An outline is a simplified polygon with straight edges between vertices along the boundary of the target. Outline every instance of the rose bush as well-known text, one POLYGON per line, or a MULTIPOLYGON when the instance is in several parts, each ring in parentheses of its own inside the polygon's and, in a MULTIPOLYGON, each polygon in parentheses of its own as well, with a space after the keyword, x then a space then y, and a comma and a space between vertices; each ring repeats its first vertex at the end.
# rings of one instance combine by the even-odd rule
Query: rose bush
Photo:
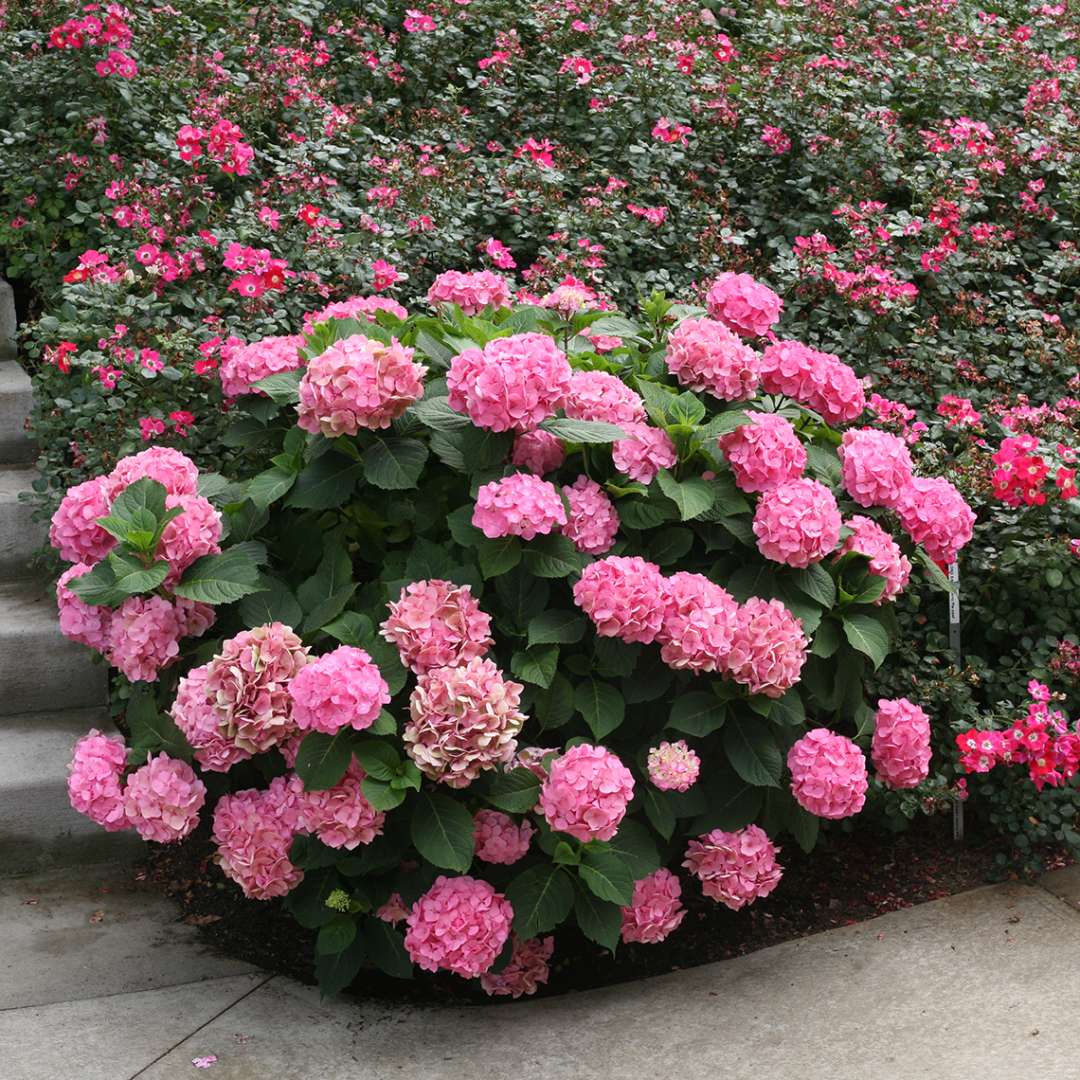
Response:
POLYGON ((887 660, 896 626, 892 602, 912 577, 929 586, 945 580, 914 534, 954 553, 971 538, 971 511, 945 480, 908 473, 898 496, 896 454, 867 454, 854 483, 844 469, 856 433, 878 431, 859 405, 863 384, 839 357, 803 353, 795 398, 716 382, 699 391, 683 389, 686 323, 704 349, 727 348, 738 331, 741 365, 767 379, 766 305, 728 325, 656 293, 640 314, 492 304, 471 315, 440 298, 434 313, 312 320, 294 370, 270 370, 231 404, 229 441, 242 451, 248 475, 228 482, 162 447, 123 459, 106 477, 70 488, 55 516, 54 544, 81 567, 60 586, 64 631, 98 649, 120 671, 128 750, 94 732, 79 743, 72 766, 72 804, 108 828, 133 827, 152 840, 179 840, 205 819, 222 872, 252 899, 280 897, 302 925, 318 930, 317 971, 325 991, 345 988, 366 963, 406 977, 414 965, 480 979, 489 993, 529 993, 546 978, 551 932, 569 921, 600 945, 661 942, 683 921, 682 889, 692 887, 736 910, 782 886, 784 843, 813 848, 822 818, 850 818, 889 787, 908 789, 929 772, 930 725, 914 701, 866 701, 867 682, 887 660), (644 473, 619 455, 623 419, 670 449, 644 473), (771 416, 786 424, 783 473, 754 457, 772 446, 729 437, 746 429, 769 433, 771 416), (193 552, 164 542, 190 516, 215 522, 214 541, 193 552), (841 431, 814 409, 836 393, 845 403, 841 431), (545 448, 518 465, 517 444, 530 437, 545 448), (598 353, 598 334, 620 342, 598 353), (678 880, 680 864, 701 882, 678 880))

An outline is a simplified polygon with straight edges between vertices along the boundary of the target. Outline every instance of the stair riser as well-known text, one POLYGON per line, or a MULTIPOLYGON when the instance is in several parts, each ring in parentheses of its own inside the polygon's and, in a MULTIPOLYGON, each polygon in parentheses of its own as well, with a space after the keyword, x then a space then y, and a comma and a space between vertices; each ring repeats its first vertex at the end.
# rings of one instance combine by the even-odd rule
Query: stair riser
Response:
POLYGON ((105 704, 107 691, 106 669, 103 664, 93 662, 93 654, 86 647, 64 639, 56 625, 51 627, 11 625, 5 622, 0 611, 0 717, 51 709, 80 708, 105 704))
POLYGON ((0 464, 30 462, 36 457, 36 449, 26 433, 25 423, 32 410, 32 392, 30 379, 13 360, 2 360, 0 364, 0 464))
POLYGON ((25 576, 28 565, 43 545, 47 535, 46 523, 32 521, 34 508, 31 504, 17 501, 12 497, 6 495, 0 498, 0 577, 12 578, 25 576))

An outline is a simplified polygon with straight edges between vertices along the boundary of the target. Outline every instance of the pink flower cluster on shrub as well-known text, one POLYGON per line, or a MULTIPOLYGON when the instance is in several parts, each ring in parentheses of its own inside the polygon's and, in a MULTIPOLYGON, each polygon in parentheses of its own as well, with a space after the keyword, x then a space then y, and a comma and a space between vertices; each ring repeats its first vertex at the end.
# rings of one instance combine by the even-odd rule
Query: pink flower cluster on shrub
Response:
POLYGON ((662 868, 635 883, 632 903, 622 908, 621 940, 626 943, 656 944, 663 941, 680 926, 687 912, 681 902, 681 886, 677 877, 671 871, 662 868))
POLYGON ((403 664, 419 675, 434 668, 457 666, 484 655, 494 643, 491 633, 491 619, 479 606, 468 585, 458 586, 446 581, 436 579, 410 583, 403 589, 398 600, 388 604, 389 616, 381 625, 380 635, 397 647, 403 664))
POLYGON ((862 751, 851 740, 821 727, 810 731, 793 745, 786 760, 791 774, 791 790, 799 804, 807 811, 820 817, 836 819, 852 816, 862 810, 868 785, 866 763, 862 751))
POLYGON ((774 292, 747 274, 726 272, 719 275, 707 291, 706 304, 711 317, 722 322, 732 330, 744 336, 764 336, 779 319, 783 306, 783 300, 774 292))
POLYGON ((530 473, 517 473, 500 480, 492 481, 479 489, 471 523, 491 539, 509 536, 518 536, 525 540, 532 540, 538 535, 545 535, 567 524, 567 514, 558 490, 554 485, 530 473))
POLYGON ((737 486, 744 492, 764 492, 801 477, 807 462, 806 451, 789 421, 776 413, 749 413, 749 422, 720 437, 719 444, 730 466, 737 486))
POLYGON ((867 405, 862 383, 851 368, 834 355, 817 351, 796 341, 778 341, 766 346, 761 357, 760 373, 762 389, 771 394, 783 394, 821 414, 832 425, 857 419, 867 405))
POLYGON ((783 869, 775 859, 779 850, 758 825, 751 825, 731 833, 717 828, 689 843, 683 865, 701 881, 703 894, 735 911, 771 893, 779 883, 783 869))
POLYGON ((904 789, 915 787, 928 777, 931 756, 929 719, 923 709, 903 697, 895 700, 879 699, 871 748, 871 758, 879 778, 891 788, 904 789))
POLYGON ((667 367, 680 383, 692 390, 707 391, 721 400, 740 401, 754 395, 758 382, 759 359, 756 353, 722 322, 706 318, 697 319, 689 318, 680 323, 669 339, 666 356, 667 367))
POLYGON ((548 776, 542 784, 539 807, 552 830, 566 833, 583 842, 594 840, 609 840, 615 835, 633 796, 634 788, 633 776, 616 755, 603 747, 578 744, 552 762, 548 776))
POLYGON ((273 374, 295 370, 304 364, 298 352, 304 345, 303 337, 296 335, 265 338, 246 345, 236 346, 223 350, 223 358, 219 372, 223 394, 227 397, 237 397, 255 392, 263 393, 254 389, 254 383, 273 374))

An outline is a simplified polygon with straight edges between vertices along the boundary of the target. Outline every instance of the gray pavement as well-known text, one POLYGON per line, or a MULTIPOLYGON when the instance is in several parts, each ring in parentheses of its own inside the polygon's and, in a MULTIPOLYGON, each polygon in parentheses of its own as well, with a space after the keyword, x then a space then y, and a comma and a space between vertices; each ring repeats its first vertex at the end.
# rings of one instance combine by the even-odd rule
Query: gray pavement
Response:
POLYGON ((320 1001, 316 990, 207 953, 161 898, 84 871, 0 882, 0 928, 4 973, 0 1011, 0 1078, 12 1080, 409 1080, 637 1080, 650 1077, 698 1080, 1076 1080, 1080 1075, 1080 1030, 1074 1017, 1080 990, 1080 870, 1072 868, 1046 876, 1042 887, 1011 884, 991 886, 731 960, 640 982, 557 998, 485 1008, 413 1008, 369 1002, 320 1001), (216 1057, 204 1072, 192 1060, 216 1057))

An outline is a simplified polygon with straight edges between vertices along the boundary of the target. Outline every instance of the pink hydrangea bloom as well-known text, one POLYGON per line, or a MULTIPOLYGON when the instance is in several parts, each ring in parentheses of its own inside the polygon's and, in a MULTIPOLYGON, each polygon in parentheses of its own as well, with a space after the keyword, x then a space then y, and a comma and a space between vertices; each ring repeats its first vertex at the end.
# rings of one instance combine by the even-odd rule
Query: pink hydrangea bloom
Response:
POLYGON ((838 545, 842 520, 836 500, 831 491, 817 480, 799 478, 765 491, 759 498, 752 525, 759 551, 766 559, 803 569, 827 556, 838 545))
POLYGON ((870 572, 884 578, 886 583, 883 593, 874 603, 879 605, 892 600, 902 592, 908 583, 912 567, 910 562, 889 534, 873 520, 861 515, 855 515, 845 523, 852 531, 837 553, 837 559, 850 551, 857 551, 868 557, 870 572))
POLYGON ((509 815, 493 810, 481 810, 474 815, 474 829, 475 853, 477 858, 488 863, 508 865, 519 861, 528 851, 535 829, 527 819, 517 823, 509 815))
POLYGON ((760 371, 762 388, 769 394, 783 394, 818 412, 830 424, 852 421, 860 415, 866 406, 865 392, 861 381, 851 368, 834 355, 818 351, 796 341, 777 341, 767 346, 762 354, 760 371))
POLYGON ((432 305, 443 303, 453 303, 458 305, 466 316, 478 315, 485 307, 503 308, 508 307, 511 301, 510 285, 504 277, 491 271, 466 272, 451 270, 438 275, 428 291, 427 298, 432 305))
POLYGON ((572 374, 569 393, 564 407, 565 415, 570 418, 611 423, 617 425, 643 423, 647 420, 645 405, 640 396, 618 377, 610 373, 599 371, 577 371, 572 374))
POLYGON ((613 502, 598 483, 583 474, 571 485, 564 485, 562 491, 569 505, 569 519, 562 528, 563 535, 570 539, 578 550, 590 554, 599 555, 610 549, 614 542, 619 529, 620 521, 613 502))
POLYGON ((515 440, 511 456, 511 464, 528 470, 539 477, 560 467, 565 459, 565 449, 561 440, 551 433, 539 429, 518 434, 515 440))
POLYGON ((108 515, 114 486, 107 477, 98 477, 69 488, 51 520, 49 539, 51 544, 66 562, 93 564, 108 554, 117 541, 97 523, 98 519, 108 515))
POLYGON ((356 435, 360 429, 385 429, 423 394, 423 379, 428 369, 412 360, 413 350, 402 345, 395 339, 388 345, 362 335, 355 335, 335 342, 324 352, 310 361, 299 386, 298 427, 333 438, 342 435, 356 435))
POLYGON ((802 632, 802 623, 778 600, 765 600, 758 597, 752 597, 739 607, 738 617, 726 663, 726 669, 734 680, 746 686, 751 693, 778 698, 798 682, 809 642, 802 632))
POLYGON ((879 779, 895 790, 913 788, 928 777, 931 755, 929 718, 922 708, 903 698, 893 699, 879 699, 871 750, 871 757, 879 779))
POLYGON ((505 767, 508 771, 514 768, 526 768, 542 781, 546 780, 548 776, 548 771, 544 763, 545 758, 553 757, 560 752, 558 748, 528 747, 522 747, 517 753, 512 761, 505 767))
POLYGON ((307 663, 308 652, 297 635, 287 626, 274 622, 241 633, 223 643, 220 652, 207 665, 207 688, 218 716, 221 734, 236 746, 251 753, 263 752, 292 736, 297 729, 292 717, 288 684, 307 663))
POLYGON ((816 728, 807 733, 792 746, 788 754, 787 762, 791 775, 791 790, 798 803, 807 811, 817 816, 830 819, 839 819, 857 814, 863 807, 868 784, 864 754, 852 740, 823 728, 816 728))
POLYGON ((193 669, 180 680, 170 712, 171 717, 195 752, 194 756, 204 771, 227 772, 234 764, 252 757, 250 752, 240 748, 222 735, 220 728, 220 716, 214 707, 211 695, 207 688, 208 664, 193 669))
POLYGON ((200 637, 215 623, 216 619, 214 608, 207 604, 182 598, 175 598, 174 605, 181 632, 181 637, 200 637))
POLYGON ((687 913, 681 902, 681 885, 675 874, 662 868, 635 883, 632 903, 621 908, 622 916, 621 938, 623 942, 630 943, 656 944, 663 941, 678 928, 687 913))
POLYGON ((562 407, 569 392, 572 372, 567 358, 550 336, 539 333, 526 333, 493 339, 481 349, 471 349, 453 358, 447 376, 450 407, 468 415, 476 426, 496 432, 510 431, 523 432, 532 430, 562 407))
POLYGON ((499 973, 486 972, 480 976, 481 986, 489 996, 510 996, 515 999, 534 994, 539 986, 547 983, 549 976, 549 963, 554 947, 554 937, 534 938, 523 941, 515 936, 510 963, 499 973))
POLYGON ((403 664, 418 674, 439 667, 457 666, 484 655, 493 645, 490 616, 480 608, 468 585, 458 586, 448 581, 434 579, 411 583, 403 589, 397 602, 388 603, 389 617, 381 624, 380 635, 397 647, 403 664))
POLYGON ((627 433, 628 438, 616 440, 612 445, 612 459, 616 468, 631 479, 644 484, 650 484, 660 469, 673 467, 677 459, 675 447, 666 431, 643 424, 624 424, 620 425, 627 433))
POLYGON ((759 826, 751 825, 732 833, 717 828, 689 843, 683 866, 701 880, 703 894, 735 911, 771 893, 780 881, 783 869, 776 860, 779 850, 759 826))
POLYGON ((131 827, 124 811, 124 800, 121 779, 126 765, 127 751, 123 739, 117 736, 106 736, 95 728, 75 742, 69 769, 67 788, 71 807, 108 831, 118 831, 131 827))
POLYGON ((807 462, 806 450, 788 419, 774 413, 749 413, 749 422, 720 437, 718 441, 731 468, 736 485, 744 492, 763 492, 801 477, 807 462))
POLYGON ((878 506, 891 507, 895 505, 902 492, 911 480, 913 467, 910 454, 904 441, 898 436, 872 428, 845 430, 838 452, 841 460, 844 487, 853 500, 864 507, 878 506))
POLYGON ((263 391, 254 389, 253 384, 273 374, 296 370, 304 365, 298 351, 305 345, 304 337, 297 335, 268 337, 249 344, 230 347, 222 350, 222 358, 219 374, 223 395, 229 398, 255 393, 265 396, 263 391))
POLYGON ((166 505, 169 509, 180 507, 183 512, 167 524, 163 531, 156 555, 168 561, 170 568, 165 583, 167 589, 179 581, 184 571, 198 559, 206 555, 220 553, 221 515, 208 500, 198 495, 167 496, 166 505))
POLYGON ((672 668, 700 673, 722 669, 730 648, 738 614, 738 604, 725 590, 701 574, 680 571, 666 578, 663 584, 662 625, 655 639, 661 644, 661 659, 672 668))
POLYGON ((452 877, 439 876, 431 888, 416 901, 408 916, 404 945, 413 961, 425 971, 446 970, 465 978, 473 978, 486 972, 499 956, 509 936, 514 912, 511 904, 487 882, 467 876, 452 877))
POLYGON ((744 336, 762 336, 778 321, 783 307, 783 302, 777 294, 747 274, 726 272, 719 275, 706 294, 706 304, 710 316, 723 322, 731 329, 744 336))
POLYGON ((566 511, 557 488, 549 482, 530 473, 516 473, 502 479, 489 482, 479 488, 471 523, 489 538, 518 536, 525 540, 532 540, 535 536, 547 534, 567 523, 566 511))
POLYGON ((309 334, 317 323, 338 319, 365 319, 370 322, 376 322, 376 312, 385 311, 402 320, 408 319, 408 312, 400 303, 390 297, 376 296, 355 296, 342 301, 332 302, 318 312, 305 313, 303 326, 305 334, 309 334))
POLYGON ((566 833, 583 842, 594 840, 609 840, 615 835, 633 795, 635 783, 630 772, 616 755, 603 747, 578 744, 552 762, 548 778, 542 783, 539 807, 552 830, 566 833))
POLYGON ((78 563, 65 571, 57 581, 56 588, 60 630, 65 637, 102 652, 107 651, 112 611, 104 606, 86 604, 68 588, 68 583, 91 571, 92 567, 83 563, 78 563))
POLYGON ((944 478, 916 478, 902 492, 895 506, 902 525, 912 539, 923 547, 931 558, 940 563, 948 564, 954 561, 958 553, 972 538, 975 515, 957 489, 944 478))
POLYGON ((661 631, 665 609, 665 581, 658 568, 640 557, 611 556, 594 562, 585 568, 572 590, 575 602, 593 622, 600 636, 617 637, 628 643, 639 642, 645 644, 653 642, 661 631))
POLYGON ((654 786, 661 790, 686 791, 698 781, 701 763, 699 756, 689 747, 685 740, 679 740, 673 743, 662 741, 658 747, 651 748, 648 753, 647 770, 650 780, 654 786))
POLYGON ((462 666, 438 668, 420 675, 410 699, 410 717, 403 734, 406 752, 426 776, 454 788, 466 787, 485 770, 510 761, 516 750, 516 738, 525 719, 519 708, 522 685, 505 679, 493 661, 475 658, 462 666))
POLYGON ((333 735, 347 725, 359 731, 371 726, 379 716, 382 707, 390 702, 391 695, 378 667, 364 649, 343 645, 309 662, 297 672, 288 685, 293 721, 302 731, 316 731, 333 735))
POLYGON ((379 907, 375 913, 376 917, 394 926, 408 917, 408 908, 404 906, 403 900, 400 893, 395 891, 391 893, 386 902, 379 907))
POLYGON ((168 495, 176 496, 197 494, 198 470, 194 462, 181 452, 168 447, 156 446, 119 460, 109 477, 114 494, 139 479, 148 478, 155 480, 164 486, 168 495))
POLYGON ((213 817, 212 838, 217 848, 215 859, 227 877, 237 883, 248 898, 265 900, 286 895, 303 880, 303 871, 293 865, 288 857, 296 832, 296 814, 280 813, 288 782, 279 776, 267 791, 246 790, 223 796, 217 804, 213 817))
POLYGON ((129 776, 124 791, 124 812, 129 821, 144 840, 165 843, 175 842, 190 834, 198 824, 200 811, 205 803, 206 787, 186 762, 170 758, 166 753, 160 753, 129 776))
POLYGON ((173 663, 179 655, 179 641, 182 630, 175 606, 164 598, 152 596, 130 596, 112 615, 109 626, 108 648, 106 654, 108 661, 132 681, 156 681, 159 671, 173 663))
POLYGON ((328 789, 304 792, 300 802, 300 828, 304 831, 315 833, 320 841, 330 848, 352 850, 361 845, 369 844, 382 833, 386 814, 374 809, 362 792, 361 784, 366 773, 353 759, 342 781, 328 789))
POLYGON ((667 367, 680 383, 692 390, 707 391, 721 400, 740 401, 753 395, 757 387, 759 358, 756 353, 722 322, 706 318, 689 318, 682 321, 669 337, 666 354, 667 367))

